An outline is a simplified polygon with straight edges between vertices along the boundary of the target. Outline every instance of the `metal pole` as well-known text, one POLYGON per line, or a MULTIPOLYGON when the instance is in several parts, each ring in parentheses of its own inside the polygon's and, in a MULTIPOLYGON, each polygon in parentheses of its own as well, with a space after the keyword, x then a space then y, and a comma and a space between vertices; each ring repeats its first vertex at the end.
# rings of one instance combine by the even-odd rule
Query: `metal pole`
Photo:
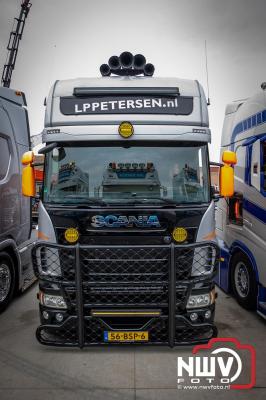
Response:
POLYGON ((78 326, 77 324, 78 332, 78 337, 79 347, 83 349, 84 343, 84 319, 83 298, 83 291, 82 280, 80 262, 80 248, 78 243, 75 248, 75 261, 76 271, 75 275, 76 285, 76 302, 77 314, 77 318, 78 326))
POLYGON ((175 328, 176 300, 176 275, 175 254, 175 248, 173 243, 171 244, 170 253, 170 261, 169 282, 169 314, 168 318, 169 324, 169 343, 170 347, 174 347, 175 337, 175 328))

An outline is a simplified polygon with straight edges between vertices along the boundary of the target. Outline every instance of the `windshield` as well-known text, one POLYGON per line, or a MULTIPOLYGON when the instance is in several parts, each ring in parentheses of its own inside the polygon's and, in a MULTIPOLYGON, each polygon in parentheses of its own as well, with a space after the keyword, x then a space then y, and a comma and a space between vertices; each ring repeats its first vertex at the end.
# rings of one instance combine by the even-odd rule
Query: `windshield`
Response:
POLYGON ((183 145, 152 145, 112 146, 74 147, 64 146, 56 148, 46 155, 45 179, 44 184, 44 201, 54 203, 75 203, 103 205, 112 204, 168 204, 203 203, 209 201, 209 189, 207 159, 207 145, 194 144, 183 145))

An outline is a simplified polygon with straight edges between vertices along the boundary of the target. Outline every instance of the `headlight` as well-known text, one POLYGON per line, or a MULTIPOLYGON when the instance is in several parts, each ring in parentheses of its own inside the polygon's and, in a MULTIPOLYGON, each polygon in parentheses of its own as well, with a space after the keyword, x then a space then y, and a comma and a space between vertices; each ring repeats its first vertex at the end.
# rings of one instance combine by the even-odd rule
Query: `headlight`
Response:
POLYGON ((213 301, 213 296, 210 294, 212 293, 204 293, 206 294, 191 295, 188 300, 186 309, 199 308, 209 306, 213 301))
POLYGON ((207 275, 213 272, 213 270, 215 262, 215 250, 214 248, 210 246, 205 246, 207 247, 199 247, 194 250, 193 263, 192 268, 192 272, 191 276, 198 276, 207 275))
POLYGON ((45 306, 53 308, 66 309, 67 307, 66 303, 63 297, 61 296, 46 294, 42 292, 40 292, 39 297, 40 303, 45 306))

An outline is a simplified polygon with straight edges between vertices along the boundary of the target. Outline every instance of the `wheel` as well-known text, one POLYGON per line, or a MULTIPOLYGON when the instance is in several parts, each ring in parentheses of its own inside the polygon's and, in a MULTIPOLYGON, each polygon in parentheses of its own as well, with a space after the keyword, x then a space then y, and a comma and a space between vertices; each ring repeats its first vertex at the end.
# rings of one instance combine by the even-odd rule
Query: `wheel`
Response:
POLYGON ((12 299, 14 293, 15 285, 15 273, 13 261, 9 254, 5 252, 1 252, 0 255, 0 312, 4 311, 4 310, 8 305, 12 299))
POLYGON ((238 253, 233 256, 231 266, 231 282, 234 295, 240 305, 248 310, 252 310, 256 309, 257 303, 257 290, 258 292, 257 284, 254 272, 251 264, 248 258, 244 253, 238 253))

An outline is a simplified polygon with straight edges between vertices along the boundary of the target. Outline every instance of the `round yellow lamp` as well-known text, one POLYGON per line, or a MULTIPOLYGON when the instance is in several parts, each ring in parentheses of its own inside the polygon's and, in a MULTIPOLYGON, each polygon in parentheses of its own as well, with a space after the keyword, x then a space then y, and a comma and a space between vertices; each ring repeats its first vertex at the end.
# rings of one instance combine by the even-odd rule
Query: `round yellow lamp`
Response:
POLYGON ((129 122, 123 122, 119 125, 119 129, 118 129, 120 136, 122 136, 124 138, 128 138, 132 136, 134 132, 134 130, 133 125, 129 122))
POLYGON ((67 242, 72 243, 76 243, 79 238, 79 233, 77 229, 73 228, 69 228, 65 231, 64 235, 67 242))
POLYGON ((177 227, 173 230, 172 235, 173 239, 177 242, 179 243, 183 242, 187 239, 188 235, 188 233, 186 229, 182 227, 177 227))

